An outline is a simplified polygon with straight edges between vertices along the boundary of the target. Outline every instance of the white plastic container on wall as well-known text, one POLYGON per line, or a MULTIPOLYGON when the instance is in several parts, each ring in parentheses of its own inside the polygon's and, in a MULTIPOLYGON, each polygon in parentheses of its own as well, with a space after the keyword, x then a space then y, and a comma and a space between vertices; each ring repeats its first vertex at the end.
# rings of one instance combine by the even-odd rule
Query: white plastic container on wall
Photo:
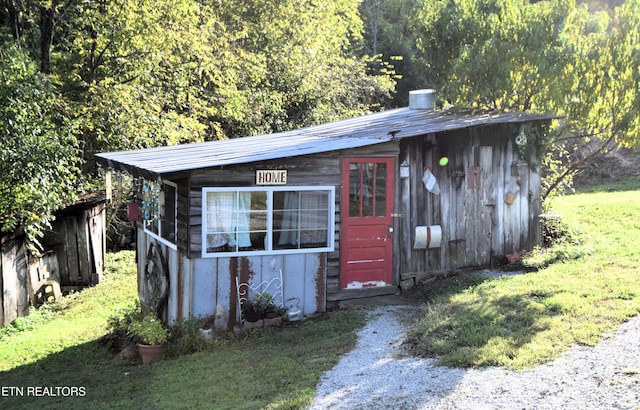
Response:
POLYGON ((428 249, 439 248, 441 243, 442 234, 442 230, 440 225, 434 225, 430 226, 416 226, 415 230, 414 249, 428 249))

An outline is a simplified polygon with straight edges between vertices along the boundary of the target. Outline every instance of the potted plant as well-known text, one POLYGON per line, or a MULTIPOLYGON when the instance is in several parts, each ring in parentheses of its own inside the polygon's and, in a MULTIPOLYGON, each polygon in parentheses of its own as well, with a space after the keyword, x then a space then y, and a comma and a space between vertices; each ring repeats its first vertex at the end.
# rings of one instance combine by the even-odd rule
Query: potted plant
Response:
POLYGON ((169 330, 165 327, 160 319, 154 313, 148 313, 138 320, 134 320, 128 327, 128 335, 137 339, 137 347, 142 360, 143 364, 149 364, 163 356, 167 349, 166 344, 170 334, 169 330))
POLYGON ((274 297, 268 293, 264 292, 258 293, 252 298, 243 302, 242 309, 243 316, 246 321, 253 322, 257 321, 260 319, 268 318, 268 319, 279 316, 279 312, 277 307, 274 302, 274 297))
POLYGON ((244 319, 248 322, 256 322, 263 317, 263 309, 261 301, 257 298, 252 298, 254 299, 244 301, 242 304, 242 314, 244 319))

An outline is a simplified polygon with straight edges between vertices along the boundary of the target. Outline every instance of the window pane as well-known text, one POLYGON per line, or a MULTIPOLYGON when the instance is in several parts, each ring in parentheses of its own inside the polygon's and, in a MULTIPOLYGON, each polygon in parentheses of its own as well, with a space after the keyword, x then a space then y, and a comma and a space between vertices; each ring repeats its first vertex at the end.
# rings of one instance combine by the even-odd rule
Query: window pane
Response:
POLYGON ((149 231, 155 234, 158 234, 159 219, 155 218, 144 222, 146 223, 145 224, 145 228, 149 231))
POLYGON ((282 191, 278 189, 269 189, 250 191, 226 191, 204 188, 203 193, 203 227, 204 253, 229 253, 296 249, 331 248, 333 244, 328 242, 332 239, 333 219, 331 214, 333 194, 331 189, 319 190, 298 190, 282 191))
POLYGON ((299 192, 291 191, 273 192, 274 209, 273 212, 273 239, 274 247, 279 248, 296 248, 299 242, 298 232, 299 216, 300 196, 299 192))
POLYGON ((161 215, 160 222, 161 236, 166 239, 174 243, 175 243, 176 229, 176 212, 177 194, 176 189, 174 186, 167 184, 163 184, 163 191, 161 195, 161 207, 160 211, 161 215))
POLYGON ((386 163, 377 163, 375 169, 375 216, 386 216, 386 163))
POLYGON ((351 163, 349 166, 349 217, 357 217, 361 216, 361 196, 362 192, 361 187, 362 169, 361 164, 351 163))
POLYGON ((267 230, 267 193, 262 191, 252 192, 208 192, 206 198, 206 242, 207 252, 228 252, 262 250, 266 249, 265 242, 267 230))
POLYGON ((273 231, 273 237, 274 249, 327 247, 329 223, 328 207, 329 193, 325 191, 287 191, 285 192, 274 192, 273 231))
POLYGON ((267 192, 241 192, 240 199, 244 194, 244 199, 250 201, 250 204, 245 204, 238 208, 239 215, 239 222, 238 226, 239 238, 238 245, 241 250, 262 250, 266 249, 265 242, 267 227, 267 192), (247 221, 248 225, 243 225, 247 221), (243 236, 243 240, 239 239, 243 236))
POLYGON ((160 202, 158 184, 150 182, 145 182, 141 190, 142 200, 142 212, 144 223, 144 228, 149 231, 155 234, 159 234, 158 230, 159 210, 160 202))
POLYGON ((206 234, 206 246, 208 252, 222 252, 235 251, 235 225, 234 216, 237 199, 237 192, 208 192, 206 198, 206 220, 205 224, 206 234))

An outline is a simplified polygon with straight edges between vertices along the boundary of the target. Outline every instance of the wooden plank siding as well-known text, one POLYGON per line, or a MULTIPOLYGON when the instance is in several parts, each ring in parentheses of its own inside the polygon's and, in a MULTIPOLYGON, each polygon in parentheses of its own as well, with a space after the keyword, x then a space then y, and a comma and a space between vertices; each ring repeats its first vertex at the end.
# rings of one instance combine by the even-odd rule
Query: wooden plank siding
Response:
POLYGON ((177 201, 176 224, 176 244, 178 251, 188 255, 191 228, 189 222, 189 217, 191 205, 190 188, 190 178, 180 178, 178 179, 172 179, 171 182, 174 182, 177 186, 177 201))
POLYGON ((103 272, 105 249, 105 200, 98 197, 97 199, 72 205, 58 213, 51 229, 47 231, 41 241, 43 252, 39 255, 33 255, 28 251, 25 237, 16 234, 8 235, 0 235, 0 327, 5 326, 17 318, 28 314, 30 305, 38 305, 52 297, 59 298, 61 289, 97 284, 100 280, 103 272))
POLYGON ((259 169, 288 169, 287 187, 332 185, 336 187, 335 194, 335 235, 334 252, 327 252, 326 269, 326 290, 328 294, 340 292, 340 273, 339 269, 340 247, 339 238, 341 223, 341 158, 358 156, 371 157, 397 157, 399 150, 399 144, 396 140, 390 143, 374 145, 357 149, 344 150, 332 153, 322 153, 297 157, 285 158, 280 160, 251 163, 193 172, 189 179, 189 211, 188 218, 189 246, 188 253, 190 258, 194 259, 201 258, 202 246, 202 188, 209 187, 240 187, 255 186, 255 171, 259 169))
POLYGON ((433 276, 444 271, 467 267, 491 265, 493 257, 511 253, 515 250, 530 249, 540 242, 540 231, 537 219, 540 212, 540 183, 539 160, 527 165, 520 157, 514 142, 513 127, 493 125, 433 134, 420 138, 402 140, 399 162, 405 161, 409 164, 411 177, 400 181, 401 215, 397 224, 400 252, 399 273, 404 278, 433 276), (414 228, 423 225, 441 225, 443 234, 440 249, 413 250, 414 228), (427 167, 431 169, 439 184, 440 195, 427 192, 420 178, 427 167), (505 204, 505 195, 517 189, 519 193, 511 205, 505 204), (438 165, 439 158, 447 156, 449 162, 446 166, 438 165), (522 175, 512 173, 512 164, 522 175))
POLYGON ((29 307, 29 285, 28 281, 29 277, 28 266, 28 253, 24 241, 8 236, 1 236, 0 241, 0 308, 2 314, 0 317, 0 327, 4 327, 17 318, 28 315, 29 307))

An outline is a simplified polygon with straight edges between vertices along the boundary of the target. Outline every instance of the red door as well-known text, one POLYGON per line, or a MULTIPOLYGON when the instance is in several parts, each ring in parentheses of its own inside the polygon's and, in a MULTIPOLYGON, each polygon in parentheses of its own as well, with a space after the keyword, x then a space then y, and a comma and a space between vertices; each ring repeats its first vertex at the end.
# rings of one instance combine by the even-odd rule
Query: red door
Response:
POLYGON ((392 285, 392 272, 393 238, 391 213, 393 209, 394 195, 394 158, 345 158, 342 162, 342 179, 341 221, 341 285, 343 289, 374 287, 392 285))

